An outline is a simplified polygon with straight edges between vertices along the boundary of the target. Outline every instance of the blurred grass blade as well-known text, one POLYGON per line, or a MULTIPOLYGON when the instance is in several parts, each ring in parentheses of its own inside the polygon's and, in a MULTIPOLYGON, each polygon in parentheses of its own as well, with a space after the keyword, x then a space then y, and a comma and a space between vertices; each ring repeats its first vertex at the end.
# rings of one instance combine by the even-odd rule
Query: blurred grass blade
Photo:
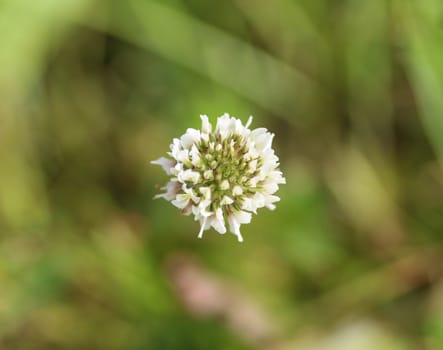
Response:
POLYGON ((240 95, 253 101, 262 107, 270 111, 291 116, 306 109, 306 103, 315 89, 313 82, 288 65, 274 58, 263 51, 181 11, 154 1, 130 0, 134 12, 129 11, 127 3, 123 2, 115 3, 118 16, 114 17, 109 29, 114 34, 130 42, 155 52, 161 56, 232 89, 240 95), (134 15, 138 21, 134 21, 134 15))
POLYGON ((345 51, 346 73, 349 98, 349 112, 351 119, 353 131, 358 142, 367 149, 371 149, 385 155, 392 139, 392 123, 391 78, 390 55, 389 45, 388 4, 383 0, 364 1, 354 0, 347 0, 346 14, 342 34, 346 41, 345 51))
MULTIPOLYGON (((287 62, 295 62, 296 66, 301 68, 303 72, 307 71, 317 76, 319 73, 320 66, 330 68, 331 60, 329 47, 325 37, 315 21, 325 23, 327 19, 318 10, 315 19, 311 18, 302 4, 291 0, 280 0, 270 2, 266 0, 254 1, 235 0, 235 3, 248 21, 248 24, 251 23, 262 39, 266 41, 266 46, 269 47, 287 62)), ((318 5, 323 6, 322 2, 318 2, 318 5)))
POLYGON ((24 0, 8 0, 2 2, 0 6, 0 28, 4 36, 0 44, 0 88, 5 92, 20 84, 24 85, 39 69, 52 45, 61 39, 72 24, 74 18, 84 17, 87 10, 94 0, 69 0, 60 2, 56 0, 44 0, 36 2, 31 2, 24 0))
MULTIPOLYGON (((437 23, 433 23, 432 14, 426 11, 426 5, 415 1, 415 5, 406 7, 406 23, 405 27, 408 46, 407 54, 408 62, 408 73, 412 82, 412 86, 417 96, 418 107, 425 130, 441 161, 443 161, 443 67, 441 59, 443 56, 443 31, 439 30, 437 23)), ((441 11, 442 4, 439 5, 441 11)))
POLYGON ((59 41, 70 26, 69 19, 84 13, 91 0, 71 1, 42 0, 38 2, 20 1, 3 1, 0 6, 0 28, 4 35, 0 43, 0 98, 2 102, 0 112, 0 159, 2 160, 0 168, 0 216, 6 224, 8 231, 33 226, 48 220, 49 213, 42 175, 36 160, 33 156, 34 148, 29 118, 24 118, 33 106, 29 98, 31 89, 35 87, 34 80, 41 72, 48 53, 55 43, 59 41))

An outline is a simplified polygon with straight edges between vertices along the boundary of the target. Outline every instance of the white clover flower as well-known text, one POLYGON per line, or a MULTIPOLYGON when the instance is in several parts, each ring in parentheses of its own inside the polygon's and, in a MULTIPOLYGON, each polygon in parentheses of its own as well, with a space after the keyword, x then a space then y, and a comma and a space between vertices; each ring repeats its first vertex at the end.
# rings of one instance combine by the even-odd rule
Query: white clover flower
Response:
POLYGON ((264 128, 250 130, 251 116, 245 126, 239 119, 225 114, 218 118, 214 131, 206 115, 201 115, 202 125, 201 131, 189 128, 180 139, 175 138, 170 146, 169 159, 163 157, 150 163, 160 165, 171 179, 163 189, 167 191, 153 198, 164 198, 180 209, 184 215, 193 214, 195 219, 200 222, 201 227, 198 237, 202 237, 204 231, 212 227, 221 234, 226 233, 226 220, 232 233, 236 235, 239 241, 243 241, 239 225, 251 222, 251 213, 256 214, 258 208, 266 207, 271 210, 275 209, 274 203, 281 199, 273 194, 278 190, 280 184, 285 184, 285 179, 278 168, 279 160, 272 148, 273 135, 264 128))

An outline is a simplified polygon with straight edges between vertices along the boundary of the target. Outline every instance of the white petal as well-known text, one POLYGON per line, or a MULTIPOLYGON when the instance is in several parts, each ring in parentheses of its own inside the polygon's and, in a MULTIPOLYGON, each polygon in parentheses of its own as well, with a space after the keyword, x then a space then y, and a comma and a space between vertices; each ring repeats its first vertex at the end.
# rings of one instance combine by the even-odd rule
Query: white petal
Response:
POLYGON ((207 134, 211 133, 212 129, 212 125, 209 123, 207 115, 200 115, 200 117, 202 121, 202 132, 207 134))
POLYGON ((220 185, 220 189, 223 190, 228 190, 230 188, 230 184, 229 184, 228 180, 223 180, 220 185))
POLYGON ((259 152, 263 152, 270 148, 272 146, 272 142, 274 135, 274 134, 269 133, 266 128, 260 128, 253 130, 251 133, 251 138, 254 142, 256 147, 259 152))
POLYGON ((179 173, 183 171, 183 164, 181 163, 176 163, 174 167, 170 169, 171 173, 171 175, 177 176, 179 173))
POLYGON ((260 178, 257 176, 253 176, 255 177, 250 178, 247 183, 248 183, 248 185, 252 187, 256 187, 258 182, 260 181, 260 178))
POLYGON ((248 167, 248 172, 252 174, 253 173, 257 170, 257 159, 253 159, 253 160, 249 162, 248 167))
POLYGON ((220 205, 229 205, 233 203, 234 201, 233 199, 228 196, 224 196, 220 202, 220 205))
POLYGON ((212 215, 214 213, 208 210, 208 209, 210 206, 211 202, 206 200, 203 200, 202 202, 201 200, 198 206, 200 216, 204 217, 208 217, 212 215))
POLYGON ((191 158, 191 163, 195 166, 196 166, 200 165, 201 161, 200 153, 195 144, 194 143, 191 147, 190 153, 189 154, 191 158))
POLYGON ((263 164, 261 168, 261 174, 267 175, 271 173, 275 170, 278 165, 278 157, 277 157, 271 152, 268 153, 268 154, 263 157, 262 156, 263 162, 263 164))
POLYGON ((205 199, 209 199, 210 201, 211 197, 211 189, 208 187, 200 187, 199 191, 200 191, 201 195, 202 193, 205 199))
POLYGON ((275 182, 279 184, 286 184, 286 179, 282 176, 282 172, 278 170, 274 170, 269 173, 267 179, 275 182))
POLYGON ((240 232, 240 225, 243 224, 249 223, 251 220, 251 214, 247 212, 243 211, 234 211, 228 215, 228 221, 230 229, 231 232, 235 234, 240 242, 242 242, 243 238, 240 232))
POLYGON ((211 204, 211 192, 210 188, 206 187, 202 187, 201 186, 200 191, 203 195, 203 200, 201 200, 198 207, 199 211, 199 214, 204 217, 210 216, 213 213, 209 211, 208 212, 208 208, 211 204))
POLYGON ((253 118, 253 116, 249 116, 247 123, 245 124, 245 128, 249 128, 250 124, 251 125, 253 118))
POLYGON ((184 183, 182 187, 182 188, 184 192, 190 196, 190 198, 194 204, 198 204, 200 201, 200 197, 197 196, 193 190, 194 189, 188 188, 186 187, 184 183))
POLYGON ((176 162, 172 160, 168 159, 164 157, 162 157, 158 159, 150 162, 153 164, 159 165, 163 168, 167 175, 171 175, 171 169, 175 164, 176 162))
POLYGON ((277 183, 275 182, 266 182, 268 183, 264 183, 263 186, 264 192, 268 193, 266 194, 271 194, 275 193, 278 189, 279 187, 277 183))
POLYGON ((241 187, 237 185, 235 186, 234 187, 232 191, 233 196, 238 196, 243 194, 243 191, 241 187))
POLYGON ((209 140, 209 134, 207 133, 201 133, 201 140, 205 142, 208 142, 209 140))
POLYGON ((188 169, 179 173, 177 177, 179 181, 183 183, 186 182, 191 182, 195 184, 199 182, 200 180, 200 174, 190 169, 188 169))
POLYGON ((255 214, 257 214, 257 208, 258 208, 255 203, 251 198, 244 198, 242 206, 242 209, 252 212, 255 214))
POLYGON ((178 194, 175 199, 170 202, 175 206, 180 209, 184 209, 189 203, 191 198, 189 194, 178 194))
POLYGON ((247 212, 239 210, 240 211, 233 211, 233 214, 237 220, 240 224, 245 224, 250 223, 252 215, 250 215, 252 214, 247 212))
POLYGON ((162 194, 159 194, 153 197, 155 198, 153 199, 164 198, 169 201, 170 201, 175 198, 178 192, 180 187, 178 182, 176 181, 170 181, 166 186, 161 189, 166 189, 166 192, 162 194))
POLYGON ((250 141, 249 140, 247 147, 248 147, 248 151, 244 156, 244 157, 246 160, 257 159, 260 155, 259 151, 256 148, 254 142, 250 141))
POLYGON ((171 151, 167 153, 170 155, 175 159, 177 159, 177 155, 180 150, 180 140, 178 138, 174 138, 172 144, 170 145, 170 149, 171 151))
POLYGON ((271 203, 274 203, 280 201, 280 197, 269 195, 267 196, 265 196, 265 207, 271 210, 273 210, 275 209, 275 205, 271 203))
POLYGON ((180 141, 183 147, 183 148, 188 149, 194 144, 199 142, 200 140, 200 131, 195 129, 189 128, 186 132, 181 138, 180 141))
POLYGON ((214 170, 206 170, 205 172, 204 170, 203 177, 208 180, 212 180, 214 178, 213 171, 214 170))
POLYGON ((200 210, 198 206, 193 205, 192 208, 192 212, 194 216, 195 221, 196 220, 200 220, 199 219, 201 215, 200 214, 200 210))
POLYGON ((216 128, 216 132, 220 135, 222 139, 224 139, 231 135, 235 130, 235 118, 231 118, 230 119, 229 114, 225 113, 224 115, 218 118, 216 128))
POLYGON ((220 208, 219 208, 215 211, 215 215, 212 218, 211 224, 214 229, 218 232, 222 234, 226 233, 225 221, 223 215, 222 209, 220 208))
POLYGON ((243 242, 243 238, 240 232, 240 224, 235 216, 232 213, 228 215, 228 220, 230 232, 231 232, 237 236, 239 242, 243 242))
POLYGON ((256 192, 252 198, 252 201, 256 208, 261 208, 265 206, 265 197, 262 193, 258 192, 257 193, 256 192))
POLYGON ((239 135, 243 135, 245 129, 240 119, 234 119, 233 124, 233 132, 239 135))
POLYGON ((189 150, 186 149, 178 151, 175 158, 176 158, 176 160, 182 163, 187 164, 187 165, 192 164, 191 161, 189 157, 189 150))
POLYGON ((199 230, 198 238, 200 238, 200 240, 203 236, 203 232, 206 228, 207 217, 204 217, 202 220, 201 225, 200 232, 199 230))

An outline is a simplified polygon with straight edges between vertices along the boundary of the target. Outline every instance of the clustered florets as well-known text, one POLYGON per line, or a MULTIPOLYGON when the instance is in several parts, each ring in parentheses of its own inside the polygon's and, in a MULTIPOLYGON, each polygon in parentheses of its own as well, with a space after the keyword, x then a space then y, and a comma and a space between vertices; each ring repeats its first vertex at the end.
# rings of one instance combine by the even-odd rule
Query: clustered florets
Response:
POLYGON ((173 159, 168 159, 163 157, 150 163, 161 165, 165 171, 171 178, 167 185, 163 188, 167 191, 154 197, 164 198, 180 209, 184 215, 193 214, 195 219, 200 222, 201 227, 198 237, 202 237, 204 231, 212 227, 218 232, 222 234, 226 233, 225 219, 227 219, 230 231, 236 235, 239 241, 244 241, 240 232, 240 225, 251 221, 251 213, 256 213, 257 209, 264 207, 275 210, 274 202, 281 200, 273 194, 278 190, 278 185, 286 182, 278 168, 279 160, 272 148, 273 135, 264 128, 259 128, 252 131, 248 128, 252 121, 252 116, 244 126, 240 120, 226 114, 219 117, 214 132, 206 114, 201 116, 202 122, 201 130, 189 128, 185 134, 179 139, 175 137, 168 153, 173 159))

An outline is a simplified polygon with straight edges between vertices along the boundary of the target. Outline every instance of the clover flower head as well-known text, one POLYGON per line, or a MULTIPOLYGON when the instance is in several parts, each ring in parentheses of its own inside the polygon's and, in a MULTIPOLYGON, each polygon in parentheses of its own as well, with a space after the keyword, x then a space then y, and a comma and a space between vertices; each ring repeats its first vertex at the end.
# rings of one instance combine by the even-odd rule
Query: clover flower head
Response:
POLYGON ((264 128, 249 129, 253 117, 250 117, 244 126, 240 120, 225 114, 218 119, 214 130, 206 115, 201 115, 202 125, 201 130, 189 128, 180 138, 174 138, 170 147, 169 158, 163 157, 150 163, 160 165, 171 179, 163 188, 165 192, 154 197, 167 199, 185 215, 192 214, 201 226, 198 238, 202 237, 204 231, 212 227, 221 234, 226 233, 226 220, 231 232, 236 235, 239 241, 243 241, 239 226, 250 222, 252 213, 256 214, 259 208, 266 207, 271 210, 275 209, 274 203, 281 199, 273 194, 278 190, 280 184, 284 184, 285 180, 278 168, 279 160, 272 148, 273 135, 264 128))

